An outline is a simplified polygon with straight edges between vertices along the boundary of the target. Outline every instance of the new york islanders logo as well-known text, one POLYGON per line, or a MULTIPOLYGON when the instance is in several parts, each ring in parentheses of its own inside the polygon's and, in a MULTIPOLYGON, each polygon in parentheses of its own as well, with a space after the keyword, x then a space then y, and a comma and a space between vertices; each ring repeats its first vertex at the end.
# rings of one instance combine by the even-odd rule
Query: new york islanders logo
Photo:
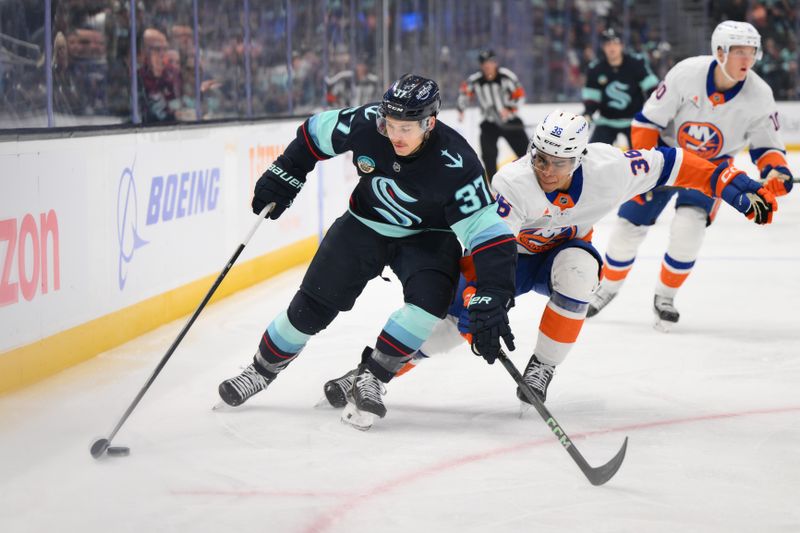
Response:
POLYGON ((682 148, 692 152, 696 155, 705 159, 710 160, 715 158, 720 154, 723 144, 723 137, 721 131, 713 124, 705 122, 693 122, 689 121, 684 123, 679 127, 677 138, 678 145, 682 148))
POLYGON ((577 236, 577 226, 570 226, 551 229, 544 229, 536 228, 524 229, 517 235, 517 243, 532 253, 541 253, 552 249, 577 236))

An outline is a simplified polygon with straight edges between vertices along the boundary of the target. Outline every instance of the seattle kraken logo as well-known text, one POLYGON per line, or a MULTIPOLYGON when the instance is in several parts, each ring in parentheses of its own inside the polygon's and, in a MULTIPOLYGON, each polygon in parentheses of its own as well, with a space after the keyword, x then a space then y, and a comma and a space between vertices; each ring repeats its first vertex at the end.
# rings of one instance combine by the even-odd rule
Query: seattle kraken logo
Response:
POLYGON ((411 204, 418 201, 406 193, 390 178, 376 176, 372 181, 372 188, 375 195, 387 209, 377 207, 373 208, 390 223, 396 225, 408 227, 415 223, 420 223, 422 219, 398 204, 397 199, 411 204))
POLYGON ((606 94, 610 100, 608 106, 615 109, 622 110, 626 108, 630 105, 632 98, 628 93, 629 85, 618 81, 614 81, 608 85, 605 90, 606 94))

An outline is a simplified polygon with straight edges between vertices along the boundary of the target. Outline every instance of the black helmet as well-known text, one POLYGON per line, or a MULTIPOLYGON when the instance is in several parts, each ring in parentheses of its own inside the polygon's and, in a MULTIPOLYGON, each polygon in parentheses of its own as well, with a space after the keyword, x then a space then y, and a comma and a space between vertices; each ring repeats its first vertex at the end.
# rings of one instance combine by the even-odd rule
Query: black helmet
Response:
POLYGON ((608 28, 601 33, 601 39, 603 43, 613 41, 617 41, 622 42, 622 39, 619 33, 613 28, 608 28))
POLYGON ((496 56, 493 50, 489 49, 486 49, 479 52, 478 59, 481 64, 487 61, 496 61, 496 56))
POLYGON ((428 117, 437 115, 441 104, 439 88, 435 81, 419 76, 411 74, 405 74, 392 84, 383 97, 380 109, 382 115, 402 120, 422 120, 428 117))

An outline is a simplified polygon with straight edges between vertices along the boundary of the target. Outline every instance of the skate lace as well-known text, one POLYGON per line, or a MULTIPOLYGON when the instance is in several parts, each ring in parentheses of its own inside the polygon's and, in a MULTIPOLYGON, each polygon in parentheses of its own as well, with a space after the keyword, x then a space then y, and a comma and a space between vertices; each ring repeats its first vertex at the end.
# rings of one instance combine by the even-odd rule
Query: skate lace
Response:
POLYGON ((229 382, 242 397, 246 398, 264 389, 270 383, 267 379, 256 371, 253 365, 249 365, 239 376, 232 378, 229 382))
POLYGON ((336 382, 342 389, 347 390, 352 387, 352 385, 355 380, 355 371, 351 371, 336 380, 336 382))
POLYGON ((554 373, 554 366, 540 362, 534 366, 530 366, 526 371, 523 380, 528 386, 542 393, 543 393, 552 377, 554 373))
POLYGON ((369 370, 365 370, 362 374, 358 375, 355 381, 355 385, 359 390, 362 397, 373 402, 382 403, 380 396, 385 394, 386 390, 382 382, 375 377, 369 370))

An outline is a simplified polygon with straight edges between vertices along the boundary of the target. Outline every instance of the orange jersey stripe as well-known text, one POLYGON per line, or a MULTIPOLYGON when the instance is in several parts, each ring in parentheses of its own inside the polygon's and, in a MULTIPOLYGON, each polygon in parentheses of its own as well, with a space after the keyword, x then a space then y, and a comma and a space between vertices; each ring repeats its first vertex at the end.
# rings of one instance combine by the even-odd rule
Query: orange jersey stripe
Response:
POLYGON ((510 98, 513 99, 517 99, 522 98, 525 94, 524 90, 522 87, 518 87, 511 93, 510 98))
POLYGON ((655 129, 632 125, 631 130, 631 143, 633 149, 651 149, 657 146, 659 137, 659 132, 655 129))
MULTIPOLYGON (((720 196, 721 188, 717 191, 712 191, 710 181, 711 176, 716 169, 716 165, 702 158, 687 150, 682 150, 683 158, 674 185, 678 187, 692 188, 700 191, 709 196, 720 196)), ((718 180, 719 184, 727 185, 727 181, 718 180)))
POLYGON ((542 333, 554 341, 562 343, 574 343, 577 339, 584 322, 583 318, 579 320, 566 317, 558 313, 547 305, 543 313, 539 328, 542 333))
POLYGON ((679 288, 685 281, 689 275, 690 272, 687 272, 679 274, 672 272, 662 265, 660 276, 661 282, 668 287, 673 288, 679 288))

